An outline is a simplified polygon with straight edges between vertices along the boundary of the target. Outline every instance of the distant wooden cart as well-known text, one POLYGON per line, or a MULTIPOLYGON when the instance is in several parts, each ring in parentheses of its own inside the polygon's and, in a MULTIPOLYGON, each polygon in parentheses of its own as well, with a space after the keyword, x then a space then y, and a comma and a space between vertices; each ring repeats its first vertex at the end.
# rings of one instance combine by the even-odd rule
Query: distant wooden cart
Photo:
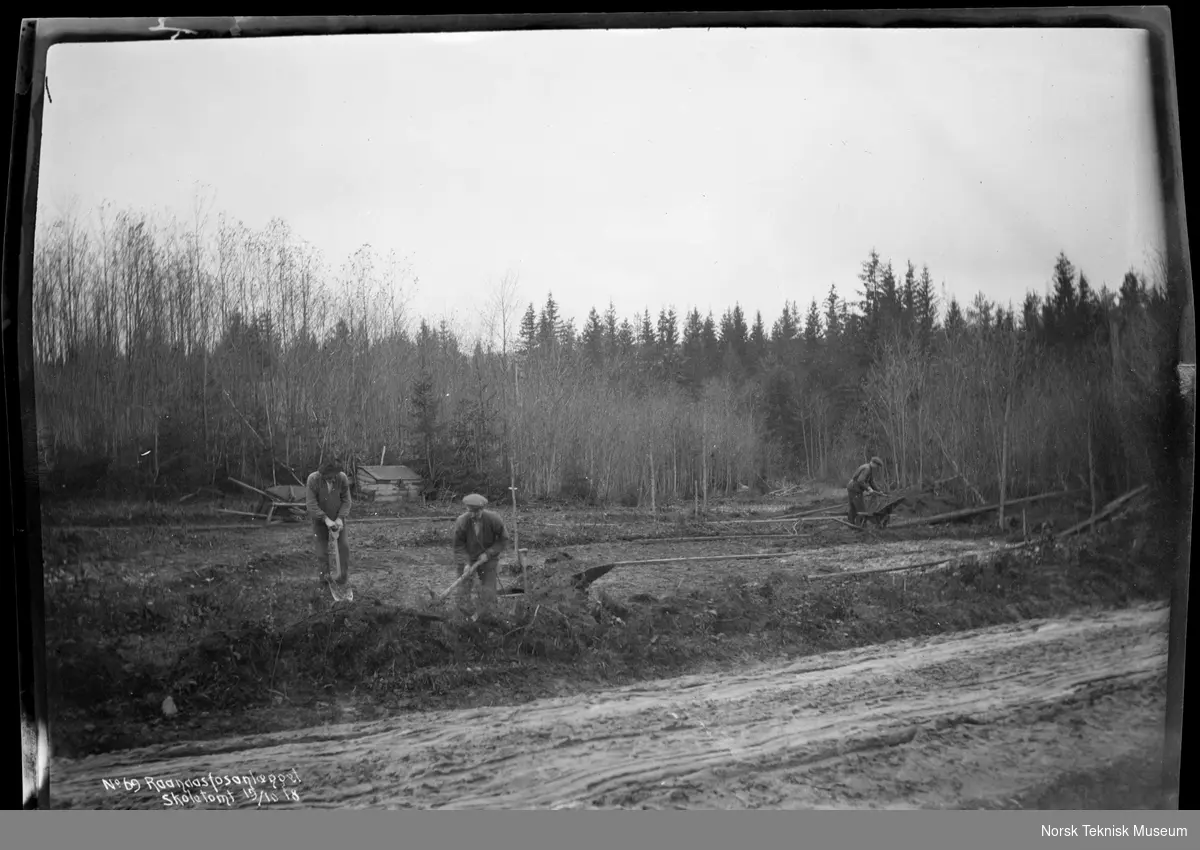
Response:
POLYGON ((252 517, 265 520, 267 526, 274 521, 296 521, 305 519, 307 507, 305 487, 298 485, 284 485, 274 486, 265 490, 257 488, 236 479, 230 478, 231 482, 258 497, 253 511, 240 511, 228 509, 218 509, 219 512, 252 517))

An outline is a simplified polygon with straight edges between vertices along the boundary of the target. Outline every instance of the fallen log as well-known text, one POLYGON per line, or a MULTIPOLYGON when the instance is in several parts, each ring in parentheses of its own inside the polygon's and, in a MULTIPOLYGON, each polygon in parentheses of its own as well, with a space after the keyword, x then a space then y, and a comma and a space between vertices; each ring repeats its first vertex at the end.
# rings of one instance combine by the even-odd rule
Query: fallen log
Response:
POLYGON ((264 524, 247 524, 235 523, 192 526, 168 525, 146 523, 138 525, 113 525, 109 526, 93 525, 43 526, 43 530, 64 533, 71 533, 89 531, 130 531, 142 529, 156 529, 180 532, 189 532, 239 530, 262 530, 264 524))
MULTIPOLYGON (((1039 541, 1028 541, 1005 546, 958 553, 932 561, 893 567, 881 567, 858 570, 803 575, 806 580, 834 579, 911 570, 925 569, 957 563, 983 555, 992 555, 1002 552, 1015 550, 1034 545, 1039 541)), ((746 560, 776 558, 795 553, 782 552, 778 553, 737 555, 722 555, 616 562, 597 566, 571 576, 571 582, 584 587, 619 566, 634 566, 710 560, 746 560)), ((523 588, 515 587, 506 591, 504 595, 523 593, 523 588)))
POLYGON ((794 509, 785 509, 783 513, 770 517, 776 519, 791 519, 818 514, 829 511, 838 511, 841 507, 840 503, 830 503, 815 507, 811 507, 803 511, 798 512, 794 512, 794 509))
POLYGON ((892 567, 881 567, 850 571, 814 574, 806 575, 805 579, 814 580, 861 576, 910 570, 925 569, 957 563, 969 558, 1019 549, 1034 545, 1037 541, 1029 541, 996 548, 992 548, 958 553, 950 557, 915 564, 892 567))
POLYGON ((355 525, 364 524, 375 524, 389 522, 393 523, 404 522, 440 522, 457 520, 457 516, 437 516, 433 517, 365 517, 357 519, 351 519, 350 522, 355 525))
POLYGON ((804 517, 830 511, 838 511, 843 509, 842 503, 830 503, 830 504, 807 510, 795 515, 797 517, 804 517))
MULTIPOLYGON (((891 524, 891 528, 897 528, 951 521, 996 511, 1000 508, 1000 503, 990 505, 953 511, 929 517, 919 517, 891 524)), ((1005 508, 1013 505, 1030 503, 1042 500, 1078 495, 1081 491, 1058 491, 1006 501, 1005 508)))
POLYGON ((615 567, 624 566, 654 565, 687 562, 722 560, 748 560, 774 558, 780 558, 793 553, 789 552, 776 552, 774 553, 732 554, 682 557, 676 558, 654 559, 614 562, 597 566, 589 569, 598 570, 605 568, 605 573, 615 567))
POLYGON ((713 521, 708 524, 713 525, 736 524, 758 524, 787 523, 831 521, 839 517, 840 513, 837 515, 830 515, 814 516, 810 515, 782 517, 769 519, 744 519, 713 521))
MULTIPOLYGON (((149 523, 134 525, 87 525, 43 526, 44 529, 60 532, 132 530, 147 528, 158 528, 184 532, 235 530, 259 530, 265 527, 265 523, 260 522, 255 524, 233 523, 226 524, 184 525, 168 525, 149 523)), ((382 523, 386 522, 423 521, 427 518, 398 517, 400 518, 364 518, 350 520, 354 525, 382 523)), ((214 509, 215 511, 264 519, 263 515, 250 512, 238 511, 230 509, 214 509)), ((430 521, 456 519, 456 517, 434 518, 430 521)), ((273 527, 284 524, 271 523, 273 527)))
POLYGON ((1149 485, 1142 485, 1112 501, 1097 513, 1085 520, 1065 530, 1057 535, 1057 539, 1061 539, 1087 528, 1102 520, 1107 518, 1123 505, 1145 492, 1149 489, 1149 485))
POLYGON ((636 542, 640 543, 655 542, 669 542, 673 543, 732 540, 743 539, 763 539, 792 538, 798 536, 792 533, 767 533, 765 534, 740 534, 685 537, 651 537, 622 539, 621 542, 636 542))

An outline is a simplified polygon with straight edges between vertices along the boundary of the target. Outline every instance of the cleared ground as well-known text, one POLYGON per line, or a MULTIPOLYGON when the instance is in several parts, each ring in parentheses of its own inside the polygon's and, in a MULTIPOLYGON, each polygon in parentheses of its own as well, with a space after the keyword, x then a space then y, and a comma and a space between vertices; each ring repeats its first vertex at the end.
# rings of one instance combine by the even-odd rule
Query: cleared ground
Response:
MULTIPOLYGON (((1161 747, 1167 611, 1161 606, 1145 606, 1096 616, 1040 621, 810 657, 782 666, 766 666, 727 677, 684 677, 508 708, 417 714, 376 722, 135 750, 76 761, 55 760, 51 782, 56 805, 79 808, 164 808, 160 792, 105 790, 102 779, 253 775, 296 771, 298 800, 270 804, 293 807, 543 808, 767 808, 952 807, 980 798, 1003 800, 1034 790, 1066 772, 1102 768, 1129 755, 1153 753, 1161 747)), ((254 808, 259 801, 242 795, 232 805, 254 808)))
MULTIPOLYGON (((767 507, 739 511, 728 507, 710 524, 679 514, 544 507, 521 511, 520 539, 536 594, 506 598, 498 622, 436 621, 409 617, 455 579, 449 521, 356 515, 348 527, 356 603, 335 606, 319 585, 310 529, 302 522, 257 529, 203 530, 151 523, 116 529, 74 528, 60 517, 44 529, 55 751, 50 784, 54 808, 163 808, 161 793, 147 791, 144 779, 296 773, 296 799, 277 792, 270 806, 464 808, 782 808, 933 807, 1100 808, 1157 806, 1166 667, 1165 558, 1147 548, 1155 530, 1143 519, 1089 549, 1031 546, 1015 558, 982 559, 975 567, 837 578, 840 573, 903 567, 1000 550, 1022 535, 987 524, 862 531, 827 522, 789 524, 727 522, 771 516, 767 507), (603 563, 701 557, 705 559, 619 567, 596 582, 587 597, 537 596, 538 583, 603 563), (124 778, 143 780, 138 792, 103 786, 124 778), (163 714, 168 694, 178 712, 163 714)), ((242 796, 184 801, 182 807, 258 806, 264 798, 242 796)), ((507 554, 500 579, 506 588, 521 583, 507 554)))

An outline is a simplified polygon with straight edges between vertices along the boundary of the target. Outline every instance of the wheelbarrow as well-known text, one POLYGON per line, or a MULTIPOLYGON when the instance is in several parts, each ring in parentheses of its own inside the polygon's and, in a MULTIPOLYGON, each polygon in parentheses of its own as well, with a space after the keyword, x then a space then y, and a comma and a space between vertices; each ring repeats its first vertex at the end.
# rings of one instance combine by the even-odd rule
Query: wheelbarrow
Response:
POLYGON ((897 506, 905 501, 906 497, 900 496, 891 499, 872 511, 859 513, 856 518, 856 523, 861 526, 873 524, 879 527, 887 527, 892 513, 897 506))

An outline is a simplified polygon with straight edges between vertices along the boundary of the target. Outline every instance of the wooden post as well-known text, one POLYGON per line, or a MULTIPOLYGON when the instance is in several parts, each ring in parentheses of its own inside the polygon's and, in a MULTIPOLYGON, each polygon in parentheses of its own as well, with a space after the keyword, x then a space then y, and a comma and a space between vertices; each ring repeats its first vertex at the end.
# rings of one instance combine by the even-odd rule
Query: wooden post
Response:
POLYGON ((693 488, 694 510, 694 517, 699 518, 699 494, 698 485, 695 479, 693 479, 693 488))
POLYGON ((1002 429, 1002 440, 1001 461, 999 479, 999 527, 1002 532, 1005 528, 1005 506, 1008 463, 1008 423, 1010 418, 1012 394, 1010 389, 1006 396, 1005 408, 1002 429))
POLYGON ((650 493, 651 501, 652 515, 657 519, 656 496, 656 487, 653 454, 652 450, 649 454, 650 493))
POLYGON ((1022 507, 1022 520, 1023 538, 1026 542, 1028 539, 1027 514, 1026 509, 1022 507))
POLYGON ((517 523, 518 511, 516 495, 517 490, 515 482, 515 467, 514 462, 510 453, 510 489, 513 511, 513 529, 514 549, 516 553, 517 561, 522 573, 522 586, 526 593, 530 592, 527 569, 522 558, 519 542, 518 521, 517 523))
POLYGON ((384 463, 384 459, 386 454, 386 446, 385 444, 381 452, 380 465, 381 467, 384 463))

